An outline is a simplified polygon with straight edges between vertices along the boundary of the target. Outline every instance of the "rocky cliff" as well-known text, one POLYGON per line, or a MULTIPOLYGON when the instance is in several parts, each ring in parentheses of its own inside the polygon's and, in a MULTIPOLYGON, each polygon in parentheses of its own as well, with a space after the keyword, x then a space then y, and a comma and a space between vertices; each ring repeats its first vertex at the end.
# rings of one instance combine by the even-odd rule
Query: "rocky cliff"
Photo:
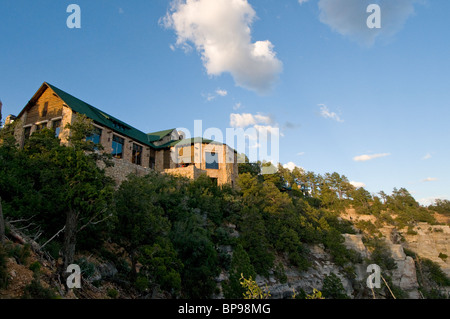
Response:
MULTIPOLYGON (((395 265, 394 269, 388 271, 392 286, 398 288, 403 292, 402 297, 412 299, 420 299, 424 297, 420 290, 418 278, 418 271, 416 262, 426 258, 437 264, 447 276, 450 276, 450 258, 445 257, 450 254, 450 227, 446 225, 431 225, 427 223, 419 223, 412 229, 403 229, 399 230, 393 226, 385 225, 378 230, 395 265), (408 256, 405 251, 409 252, 408 256)), ((348 297, 353 299, 368 298, 374 298, 371 289, 367 287, 366 280, 371 273, 367 272, 367 268, 371 254, 370 250, 363 242, 364 231, 357 230, 359 234, 344 234, 346 247, 359 253, 363 261, 358 264, 347 265, 354 270, 354 274, 349 276, 348 269, 338 266, 333 262, 333 258, 326 251, 322 245, 309 246, 312 265, 307 271, 301 272, 294 268, 285 265, 286 282, 281 283, 272 275, 268 278, 257 276, 256 281, 262 287, 267 286, 273 298, 292 298, 294 291, 303 291, 310 293, 315 289, 322 290, 325 277, 333 273, 339 278, 348 297)), ((348 210, 341 218, 352 221, 355 225, 359 220, 375 222, 376 218, 370 215, 358 215, 352 210, 348 210)), ((443 292, 449 294, 449 286, 443 292)), ((383 296, 392 298, 393 291, 390 296, 383 296)))

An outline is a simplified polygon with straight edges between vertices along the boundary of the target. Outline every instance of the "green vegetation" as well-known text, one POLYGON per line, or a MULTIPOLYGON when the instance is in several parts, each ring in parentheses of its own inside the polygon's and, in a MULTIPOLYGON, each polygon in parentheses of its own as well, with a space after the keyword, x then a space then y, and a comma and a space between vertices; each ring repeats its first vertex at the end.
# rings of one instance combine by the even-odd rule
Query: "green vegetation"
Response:
POLYGON ((434 204, 429 206, 429 208, 439 213, 448 217, 450 217, 450 200, 446 200, 436 199, 434 204))
POLYGON ((346 294, 345 290, 341 281, 337 275, 333 273, 330 273, 332 274, 326 276, 323 283, 322 294, 328 299, 348 299, 348 296, 346 294))
MULTIPOLYGON (((69 146, 62 146, 52 130, 44 129, 33 134, 21 150, 15 145, 11 126, 0 130, 0 190, 5 218, 26 221, 21 227, 41 245, 46 244, 44 250, 54 258, 63 257, 62 271, 66 265, 76 261, 81 267, 85 280, 94 274, 96 266, 85 258, 75 259, 76 254, 82 252, 97 256, 114 264, 118 271, 117 283, 134 289, 137 295, 144 296, 156 291, 178 298, 208 298, 218 293, 216 278, 224 271, 230 275, 222 284, 222 291, 226 298, 241 298, 252 283, 241 279, 273 274, 283 283, 286 279, 283 263, 306 271, 311 265, 308 248, 309 244, 322 244, 338 266, 343 266, 351 277, 354 271, 350 265, 362 261, 361 256, 345 248, 342 233, 355 233, 351 223, 339 219, 340 213, 351 206, 360 214, 372 214, 380 220, 400 227, 411 226, 420 221, 435 222, 430 212, 419 205, 405 189, 396 190, 389 196, 380 192, 381 198, 372 195, 364 189, 353 187, 345 176, 334 173, 321 175, 295 168, 291 171, 280 166, 271 174, 260 174, 272 165, 268 163, 240 163, 236 190, 228 186, 218 187, 205 175, 194 181, 153 172, 145 177, 131 176, 117 188, 97 164, 99 160, 110 166, 109 158, 96 151, 101 147, 84 139, 92 133, 92 123, 81 116, 73 125, 69 146), (222 247, 229 247, 233 252, 232 256, 222 247), (230 236, 236 230, 240 236, 230 236)), ((370 238, 373 251, 372 260, 385 269, 393 269, 392 261, 379 242, 370 238)), ((342 298, 343 294, 340 279, 331 275, 326 278, 324 294, 327 298, 342 298)), ((37 276, 27 289, 26 296, 52 297, 51 292, 43 289, 37 276)), ((3 251, 24 265, 29 255, 29 247, 20 248, 13 246, 3 251)), ((0 285, 5 285, 4 259, 0 250, 0 285)), ((360 226, 376 235, 378 226, 368 222, 360 226)), ((30 267, 38 274, 38 263, 30 267)), ((108 294, 112 299, 118 296, 112 291, 108 294)))

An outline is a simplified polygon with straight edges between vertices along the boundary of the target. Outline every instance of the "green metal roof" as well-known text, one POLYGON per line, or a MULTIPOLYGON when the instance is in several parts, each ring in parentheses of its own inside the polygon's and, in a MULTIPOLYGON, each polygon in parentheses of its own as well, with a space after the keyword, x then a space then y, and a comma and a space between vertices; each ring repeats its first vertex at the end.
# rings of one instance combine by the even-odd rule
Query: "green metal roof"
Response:
POLYGON ((160 140, 166 136, 172 133, 175 129, 170 129, 168 130, 167 130, 156 132, 151 133, 147 134, 149 142, 154 142, 160 140))
POLYGON ((64 91, 48 83, 44 83, 47 85, 74 111, 85 115, 89 118, 101 125, 109 128, 116 132, 127 136, 137 141, 155 148, 160 148, 151 143, 159 140, 173 131, 173 129, 147 134, 116 118, 79 99, 64 91))
MULTIPOLYGON (((85 115, 102 126, 107 127, 120 134, 124 135, 141 143, 156 149, 170 148, 176 145, 180 146, 198 143, 209 144, 224 144, 215 141, 199 137, 180 140, 171 141, 165 144, 158 146, 154 145, 153 143, 160 140, 171 133, 176 129, 171 129, 150 133, 145 133, 118 119, 85 102, 62 90, 46 82, 43 85, 35 95, 36 96, 42 94, 44 87, 47 86, 51 89, 75 112, 85 115)), ((25 111, 26 107, 25 107, 19 116, 25 111)))
POLYGON ((220 143, 209 139, 205 139, 200 137, 195 137, 197 138, 192 138, 180 140, 172 141, 163 145, 159 146, 160 148, 164 148, 176 146, 186 146, 191 145, 196 143, 209 144, 216 144, 223 145, 223 143, 220 143))

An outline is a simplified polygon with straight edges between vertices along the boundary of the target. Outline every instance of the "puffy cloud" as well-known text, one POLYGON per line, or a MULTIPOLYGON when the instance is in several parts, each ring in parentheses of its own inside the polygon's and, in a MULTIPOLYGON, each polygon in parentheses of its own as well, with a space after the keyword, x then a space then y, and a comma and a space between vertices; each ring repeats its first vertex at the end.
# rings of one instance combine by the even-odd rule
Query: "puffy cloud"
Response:
POLYGON ((356 156, 352 159, 355 161, 359 162, 363 162, 371 160, 377 158, 385 157, 390 155, 390 153, 378 153, 380 154, 365 155, 367 154, 363 155, 356 156))
POLYGON ((258 124, 269 124, 273 121, 271 117, 270 116, 266 116, 259 114, 254 115, 249 113, 243 113, 241 114, 234 113, 230 114, 230 126, 234 127, 243 128, 250 126, 261 126, 258 124))
POLYGON ((284 168, 288 169, 292 171, 293 170, 297 167, 300 167, 298 166, 294 163, 293 162, 289 162, 285 164, 284 163, 283 168, 284 168))
POLYGON ((421 181, 426 182, 437 181, 438 179, 433 177, 429 177, 424 179, 421 181))
POLYGON ((319 104, 320 108, 320 114, 322 117, 332 119, 338 122, 345 122, 340 118, 341 117, 334 112, 331 112, 327 106, 323 104, 319 104))
POLYGON ((372 0, 319 0, 320 18, 321 22, 330 26, 333 30, 358 42, 365 45, 370 46, 374 44, 376 38, 381 37, 388 38, 394 35, 402 29, 408 18, 414 14, 414 7, 415 3, 422 2, 421 0, 380 0, 376 1, 372 0), (367 19, 372 14, 367 12, 367 7, 374 3, 379 4, 381 11, 381 28, 377 29, 370 29, 367 25, 367 19))
POLYGON ((269 40, 252 42, 251 35, 251 26, 256 17, 256 13, 247 0, 177 0, 172 3, 172 7, 162 21, 165 26, 174 30, 177 36, 176 45, 185 48, 190 48, 190 43, 194 45, 196 49, 200 54, 208 75, 217 76, 223 73, 231 73, 237 85, 261 93, 266 93, 273 87, 282 69, 282 62, 277 59, 273 44, 269 40))
POLYGON ((355 188, 359 188, 367 186, 366 185, 366 184, 362 182, 350 181, 350 184, 354 186, 355 188))
POLYGON ((430 153, 428 153, 421 159, 426 160, 427 160, 433 157, 432 156, 430 153))

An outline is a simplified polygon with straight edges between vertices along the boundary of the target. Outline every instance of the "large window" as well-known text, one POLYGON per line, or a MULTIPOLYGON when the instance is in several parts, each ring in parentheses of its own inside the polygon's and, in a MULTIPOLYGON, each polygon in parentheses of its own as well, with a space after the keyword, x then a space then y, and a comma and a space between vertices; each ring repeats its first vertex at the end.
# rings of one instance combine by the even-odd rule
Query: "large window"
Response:
POLYGON ((102 130, 100 128, 94 127, 94 131, 92 135, 86 138, 87 141, 91 141, 95 144, 100 144, 101 137, 102 133, 102 130))
POLYGON ((58 137, 59 137, 59 136, 61 129, 61 120, 56 120, 52 122, 52 128, 53 128, 55 132, 55 136, 58 137))
POLYGON ((219 169, 218 153, 210 152, 206 152, 205 155, 206 165, 206 169, 219 169))
POLYGON ((156 163, 156 153, 154 149, 152 147, 150 150, 149 166, 151 169, 155 169, 156 163))
POLYGON ((124 140, 124 139, 115 135, 113 135, 112 150, 113 148, 112 155, 112 156, 119 159, 123 158, 124 140))
POLYGON ((142 155, 143 147, 139 145, 135 144, 133 144, 132 161, 133 164, 140 165, 142 164, 142 155))

